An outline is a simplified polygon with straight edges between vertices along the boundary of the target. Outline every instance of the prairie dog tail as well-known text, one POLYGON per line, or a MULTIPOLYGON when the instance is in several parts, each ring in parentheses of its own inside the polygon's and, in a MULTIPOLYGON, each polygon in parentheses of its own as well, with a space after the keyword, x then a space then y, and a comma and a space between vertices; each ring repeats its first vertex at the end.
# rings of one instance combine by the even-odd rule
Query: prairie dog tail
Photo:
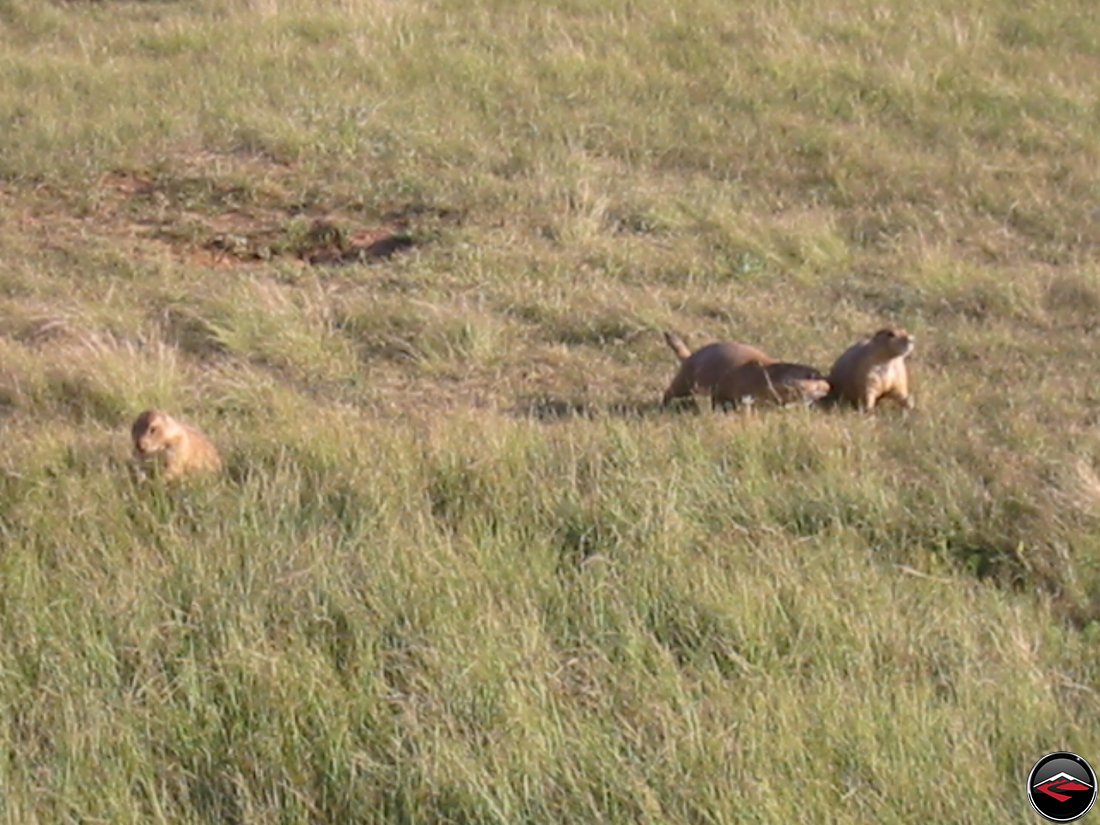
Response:
POLYGON ((679 360, 683 361, 687 359, 691 356, 691 351, 680 337, 671 332, 666 331, 664 334, 665 341, 677 356, 679 360))

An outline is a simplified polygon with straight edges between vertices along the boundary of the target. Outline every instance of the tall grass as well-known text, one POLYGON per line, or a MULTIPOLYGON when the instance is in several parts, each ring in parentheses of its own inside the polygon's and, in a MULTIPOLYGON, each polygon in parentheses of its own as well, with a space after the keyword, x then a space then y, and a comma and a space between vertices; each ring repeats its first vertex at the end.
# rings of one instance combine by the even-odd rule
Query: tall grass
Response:
POLYGON ((1099 759, 1100 451, 1092 375, 1100 274, 1095 86, 1100 29, 1088 2, 775 3, 527 2, 30 2, 0 3, 0 588, 0 810, 8 822, 824 822, 1032 821, 1022 782, 1035 758, 1062 747, 1099 759), (694 415, 655 408, 676 363, 657 333, 673 328, 694 344, 731 337, 825 368, 846 345, 888 320, 914 330, 916 412, 694 415), (131 417, 155 404, 203 427, 224 451, 225 476, 179 488, 137 483, 126 468, 131 417), (389 256, 313 267, 300 258, 319 218, 345 238, 410 237, 414 246, 389 256))

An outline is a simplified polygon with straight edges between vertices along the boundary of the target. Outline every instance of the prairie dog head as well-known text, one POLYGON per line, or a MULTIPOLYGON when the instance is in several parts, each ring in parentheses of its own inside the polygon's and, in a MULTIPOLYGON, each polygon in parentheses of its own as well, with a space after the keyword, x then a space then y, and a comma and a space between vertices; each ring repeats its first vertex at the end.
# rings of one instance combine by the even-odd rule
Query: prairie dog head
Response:
POLYGON ((813 379, 808 378, 806 379, 799 379, 796 383, 798 387, 799 393, 795 400, 803 400, 809 403, 819 401, 827 396, 830 392, 831 386, 828 381, 822 378, 813 379))
POLYGON ((899 327, 886 327, 877 331, 871 339, 871 345, 877 351, 890 358, 900 358, 909 355, 915 347, 915 338, 904 329, 899 327))
POLYGON ((135 454, 139 456, 148 456, 165 450, 178 440, 183 431, 181 425, 165 412, 154 409, 141 412, 133 423, 131 432, 135 454))
POLYGON ((765 371, 773 392, 777 391, 782 403, 813 402, 826 396, 830 390, 830 385, 817 369, 800 364, 780 363, 771 365, 765 371))

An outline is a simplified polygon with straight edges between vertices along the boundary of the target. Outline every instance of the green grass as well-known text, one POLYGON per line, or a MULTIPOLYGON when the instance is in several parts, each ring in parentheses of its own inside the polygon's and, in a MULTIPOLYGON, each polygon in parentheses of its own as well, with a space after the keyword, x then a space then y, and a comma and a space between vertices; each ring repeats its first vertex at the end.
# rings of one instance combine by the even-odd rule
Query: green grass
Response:
POLYGON ((449 1, 47 2, 0 0, 0 640, 0 811, 7 822, 1034 822, 1022 784, 1037 757, 1063 747, 1100 760, 1100 391, 1093 380, 1100 287, 1100 115, 1095 99, 1100 23, 1086 0, 778 3, 449 1), (889 320, 915 332, 915 413, 664 414, 655 406, 676 365, 659 332, 749 341, 780 357, 826 367, 851 342, 889 320), (127 468, 130 420, 155 404, 203 427, 224 452, 225 476, 179 489, 136 483, 127 468), (334 266, 306 263, 325 244, 361 249, 387 236, 412 240, 411 248, 334 266))

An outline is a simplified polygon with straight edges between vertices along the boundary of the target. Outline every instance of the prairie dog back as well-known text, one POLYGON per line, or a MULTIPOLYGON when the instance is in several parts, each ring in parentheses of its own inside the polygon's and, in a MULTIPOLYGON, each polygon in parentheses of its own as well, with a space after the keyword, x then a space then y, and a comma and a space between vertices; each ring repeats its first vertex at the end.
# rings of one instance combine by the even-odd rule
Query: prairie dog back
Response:
POLYGON ((667 405, 672 399, 688 397, 698 391, 710 392, 725 373, 754 361, 763 364, 775 364, 775 360, 756 347, 738 342, 718 342, 707 345, 691 353, 680 338, 671 333, 665 333, 666 340, 681 362, 680 367, 664 394, 662 404, 667 405))
POLYGON ((717 408, 726 404, 739 405, 747 398, 756 404, 778 406, 800 403, 810 404, 828 395, 831 386, 817 369, 806 365, 787 362, 777 362, 765 365, 758 362, 751 362, 724 374, 712 391, 712 407, 717 408))

